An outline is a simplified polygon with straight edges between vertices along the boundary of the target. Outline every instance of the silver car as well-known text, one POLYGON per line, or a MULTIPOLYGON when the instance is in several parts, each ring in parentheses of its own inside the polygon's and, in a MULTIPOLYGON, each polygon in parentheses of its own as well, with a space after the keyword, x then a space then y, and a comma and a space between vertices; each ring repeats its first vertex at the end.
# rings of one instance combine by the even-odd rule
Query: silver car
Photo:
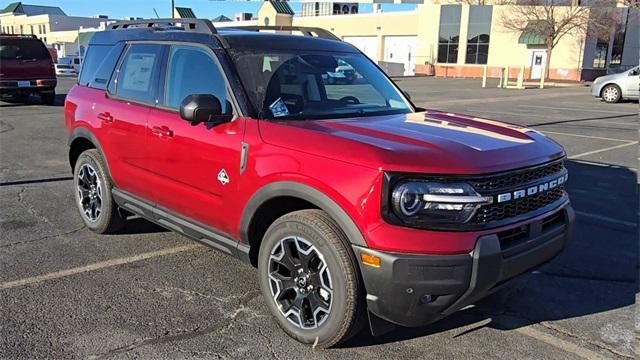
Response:
POLYGON ((591 94, 596 97, 601 97, 606 103, 616 103, 623 99, 638 99, 640 94, 640 67, 636 66, 635 68, 619 73, 599 77, 595 79, 591 87, 591 94))

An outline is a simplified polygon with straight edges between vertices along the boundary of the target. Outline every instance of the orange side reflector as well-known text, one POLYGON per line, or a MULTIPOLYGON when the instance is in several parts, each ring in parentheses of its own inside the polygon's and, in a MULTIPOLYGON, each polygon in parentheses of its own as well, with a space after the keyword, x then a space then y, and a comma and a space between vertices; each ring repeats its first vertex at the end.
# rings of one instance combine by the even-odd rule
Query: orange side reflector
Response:
POLYGON ((374 267, 379 268, 381 265, 381 260, 379 257, 369 254, 362 252, 361 254, 360 252, 360 257, 363 264, 374 267))

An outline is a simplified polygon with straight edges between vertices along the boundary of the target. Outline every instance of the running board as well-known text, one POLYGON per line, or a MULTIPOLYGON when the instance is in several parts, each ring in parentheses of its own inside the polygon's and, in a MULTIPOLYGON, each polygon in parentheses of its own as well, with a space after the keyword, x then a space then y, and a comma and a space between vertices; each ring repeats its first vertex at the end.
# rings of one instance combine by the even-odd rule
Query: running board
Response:
POLYGON ((113 187, 112 195, 116 204, 122 208, 158 225, 190 238, 205 245, 237 258, 247 263, 251 263, 249 256, 249 246, 239 242, 228 235, 219 232, 210 227, 190 219, 173 214, 166 210, 157 207, 131 194, 113 187))

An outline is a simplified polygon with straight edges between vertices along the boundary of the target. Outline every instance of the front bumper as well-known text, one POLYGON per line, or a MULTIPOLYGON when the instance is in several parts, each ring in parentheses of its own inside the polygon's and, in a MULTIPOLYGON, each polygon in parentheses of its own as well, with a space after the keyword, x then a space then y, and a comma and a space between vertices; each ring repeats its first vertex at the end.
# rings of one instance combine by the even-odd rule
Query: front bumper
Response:
POLYGON ((472 252, 466 254, 450 255, 427 255, 407 254, 378 251, 353 245, 358 260, 362 252, 381 257, 381 266, 377 268, 360 264, 361 271, 367 294, 367 303, 369 311, 380 318, 399 325, 413 327, 425 325, 435 321, 479 300, 495 291, 515 277, 525 273, 555 257, 569 243, 575 220, 575 214, 570 204, 566 203, 563 207, 531 222, 518 226, 511 230, 479 237, 472 252))

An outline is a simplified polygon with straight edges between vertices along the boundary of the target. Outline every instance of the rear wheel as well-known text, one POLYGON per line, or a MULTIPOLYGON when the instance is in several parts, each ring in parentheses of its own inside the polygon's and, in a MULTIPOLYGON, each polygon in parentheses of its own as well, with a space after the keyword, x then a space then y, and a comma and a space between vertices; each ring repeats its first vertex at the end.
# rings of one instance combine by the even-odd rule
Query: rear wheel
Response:
POLYGON ((326 347, 332 346, 347 339, 358 331, 361 325, 365 307, 363 303, 362 288, 354 255, 348 246, 348 240, 336 223, 325 212, 318 210, 302 210, 285 215, 274 222, 267 231, 261 244, 258 264, 261 289, 270 311, 287 334, 301 342, 326 347))
POLYGON ((109 177, 106 172, 107 168, 103 159, 99 152, 95 149, 91 149, 83 152, 79 157, 75 165, 74 172, 74 179, 75 199, 82 218, 87 227, 94 232, 102 234, 113 233, 122 228, 126 224, 126 219, 120 213, 117 206, 113 200, 111 192, 112 184, 109 177))
POLYGON ((616 103, 620 101, 621 99, 621 91, 620 89, 617 85, 611 84, 604 87, 601 94, 604 101, 608 103, 616 103))

